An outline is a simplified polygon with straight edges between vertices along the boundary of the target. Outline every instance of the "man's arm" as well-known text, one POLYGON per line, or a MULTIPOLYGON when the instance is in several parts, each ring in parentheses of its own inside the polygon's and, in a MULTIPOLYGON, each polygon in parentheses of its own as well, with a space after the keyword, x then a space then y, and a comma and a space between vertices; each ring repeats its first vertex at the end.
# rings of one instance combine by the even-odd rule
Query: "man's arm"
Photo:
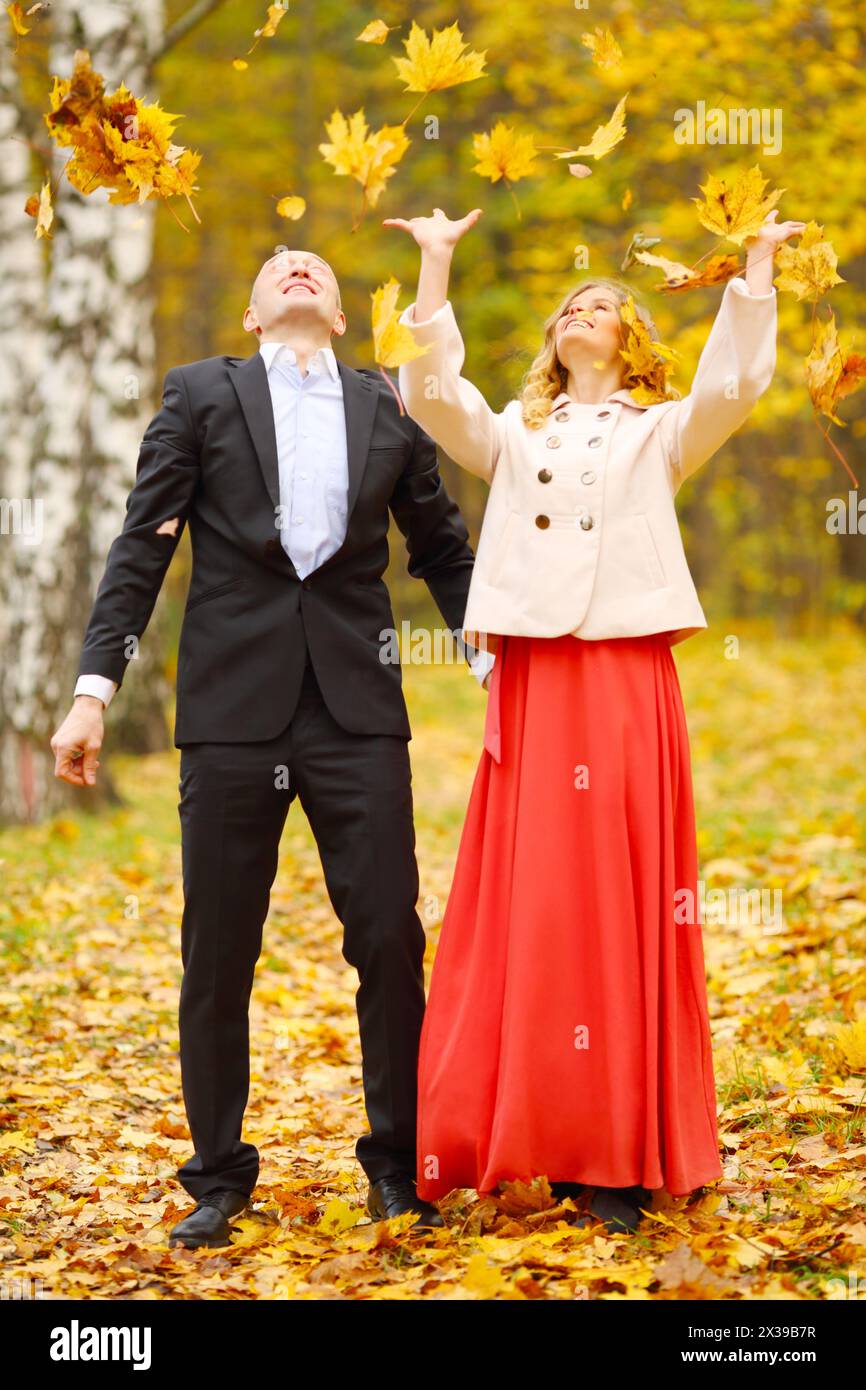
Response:
POLYGON ((126 668, 148 623, 163 580, 185 524, 199 475, 199 453, 183 376, 180 368, 171 368, 164 379, 162 405, 145 432, 139 454, 135 486, 129 494, 123 528, 111 547, 85 635, 73 707, 50 742, 55 755, 55 775, 76 785, 93 785, 98 764, 96 757, 103 738, 103 709, 123 680, 126 668))
MULTIPOLYGON (((459 631, 462 627, 474 559, 466 527, 459 509, 447 492, 440 476, 435 442, 416 423, 412 454, 391 496, 390 507, 399 528, 406 539, 410 574, 425 581, 449 629, 459 631)), ((478 652, 471 658, 467 647, 466 654, 472 671, 482 683, 490 668, 489 653, 478 652)))

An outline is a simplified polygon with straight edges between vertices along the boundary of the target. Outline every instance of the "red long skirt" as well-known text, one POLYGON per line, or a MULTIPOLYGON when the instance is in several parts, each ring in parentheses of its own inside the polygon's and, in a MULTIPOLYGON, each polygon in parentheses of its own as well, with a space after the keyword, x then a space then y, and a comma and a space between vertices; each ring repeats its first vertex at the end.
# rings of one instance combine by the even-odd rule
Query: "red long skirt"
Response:
POLYGON ((417 1191, 424 1199, 435 1200, 457 1187, 491 1191, 503 1180, 547 1178, 608 1187, 643 1186, 682 1195, 721 1176, 697 875, 696 837, 688 736, 676 667, 666 634, 583 642, 569 634, 555 639, 506 636, 501 640, 491 682, 484 746, 473 785, 432 974, 419 1054, 417 1191))

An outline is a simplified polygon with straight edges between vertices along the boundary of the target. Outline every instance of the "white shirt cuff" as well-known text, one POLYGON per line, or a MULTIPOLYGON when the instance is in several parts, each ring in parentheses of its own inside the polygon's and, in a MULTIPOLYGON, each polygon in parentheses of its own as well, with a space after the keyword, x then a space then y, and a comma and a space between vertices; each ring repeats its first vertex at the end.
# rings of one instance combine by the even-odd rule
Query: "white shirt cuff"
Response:
POLYGON ((472 672, 482 686, 487 674, 492 670, 495 660, 495 654, 488 651, 482 651, 478 650, 469 660, 469 665, 472 672))
POLYGON ((117 683, 110 679, 96 675, 82 675, 77 680, 73 696, 84 695, 92 696, 101 699, 106 709, 118 688, 117 683))

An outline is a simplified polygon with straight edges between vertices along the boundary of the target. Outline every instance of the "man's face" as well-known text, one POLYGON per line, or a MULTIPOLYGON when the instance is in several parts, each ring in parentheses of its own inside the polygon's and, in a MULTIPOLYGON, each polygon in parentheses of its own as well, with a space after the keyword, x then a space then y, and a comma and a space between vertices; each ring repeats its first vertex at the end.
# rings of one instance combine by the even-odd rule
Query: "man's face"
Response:
POLYGON ((338 286, 333 271, 322 258, 310 252, 295 250, 282 250, 263 264, 254 283, 250 304, 244 313, 243 324, 246 331, 255 333, 258 340, 262 341, 277 332, 293 329, 325 335, 345 333, 346 320, 342 310, 338 307, 338 286))

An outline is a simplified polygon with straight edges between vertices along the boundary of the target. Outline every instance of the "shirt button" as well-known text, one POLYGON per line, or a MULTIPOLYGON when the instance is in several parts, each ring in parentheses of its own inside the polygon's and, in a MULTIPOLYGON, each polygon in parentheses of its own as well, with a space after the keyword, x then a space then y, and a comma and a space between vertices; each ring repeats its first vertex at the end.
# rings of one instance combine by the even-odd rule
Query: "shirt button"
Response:
POLYGON ((598 412, 596 419, 603 420, 609 418, 612 412, 606 409, 598 412))
POLYGON ((542 468, 538 473, 538 479, 543 483, 548 483, 552 478, 552 472, 546 468, 542 468))
POLYGON ((551 449, 560 447, 561 443, 559 436, 551 435, 546 439, 546 446, 551 449))
POLYGON ((293 524, 297 525, 299 524, 303 524, 304 518, 302 517, 297 517, 293 519, 293 524))
POLYGON ((546 528, 550 525, 550 521, 549 517, 543 514, 536 516, 535 521, 536 526, 542 529, 546 528))
POLYGON ((555 414, 555 419, 561 422, 570 420, 569 413, 565 410, 561 410, 555 414))
POLYGON ((588 447, 600 447, 603 443, 603 437, 599 436, 593 436, 588 441, 588 447))
POLYGON ((590 485, 595 482, 597 474, 592 471, 587 471, 581 474, 581 482, 586 485, 590 485))
POLYGON ((594 524, 592 516, 585 515, 580 517, 580 527, 585 530, 593 529, 592 528, 594 524))

